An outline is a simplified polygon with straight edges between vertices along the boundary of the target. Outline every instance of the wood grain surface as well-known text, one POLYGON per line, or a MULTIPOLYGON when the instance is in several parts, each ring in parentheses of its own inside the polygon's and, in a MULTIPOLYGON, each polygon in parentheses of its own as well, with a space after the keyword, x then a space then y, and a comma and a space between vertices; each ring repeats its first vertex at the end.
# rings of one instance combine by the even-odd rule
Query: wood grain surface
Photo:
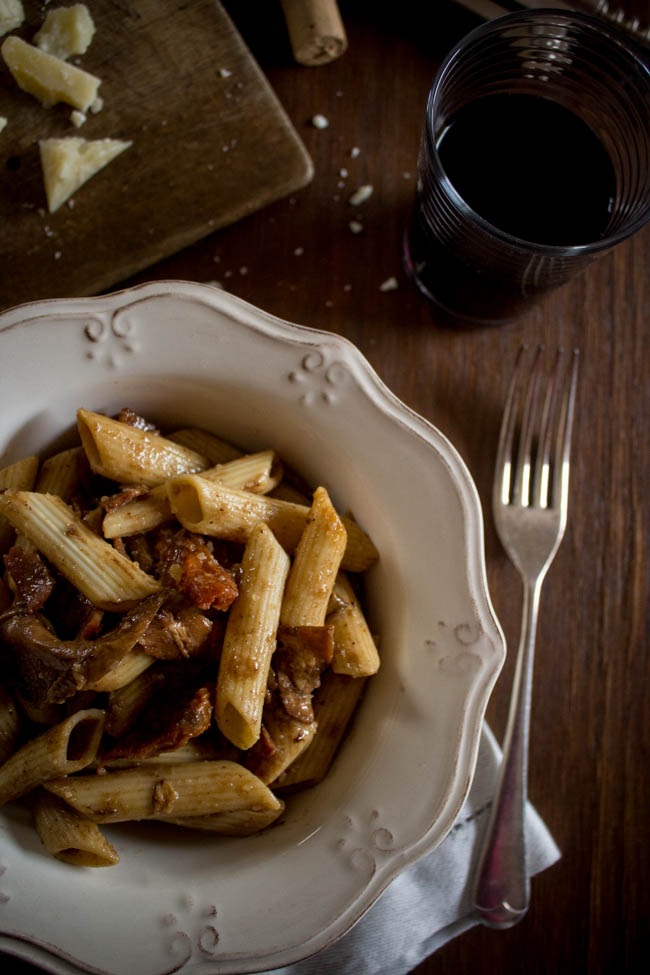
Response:
MULTIPOLYGON (((98 92, 105 105, 99 113, 88 112, 87 120, 79 130, 70 123, 71 107, 62 103, 48 109, 17 87, 0 59, 0 114, 9 119, 0 139, 0 307, 38 298, 92 294, 305 185, 312 176, 311 162, 268 82, 220 4, 212 0, 93 0, 90 5, 97 32, 86 54, 72 61, 103 80, 98 92), (66 203, 53 214, 47 213, 37 139, 67 137, 132 139, 132 147, 72 195, 73 209, 66 203)), ((25 0, 26 21, 17 33, 29 42, 42 22, 43 4, 34 0, 25 0)))
MULTIPOLYGON (((335 332, 355 341, 392 391, 436 425, 456 444, 474 476, 485 510, 487 571, 492 598, 511 651, 488 708, 488 719, 500 738, 505 724, 521 612, 521 584, 496 539, 489 502, 499 424, 512 366, 520 343, 576 346, 581 356, 568 528, 542 593, 533 698, 530 796, 562 850, 562 860, 532 882, 532 907, 521 924, 503 933, 476 926, 419 965, 417 975, 470 972, 474 975, 634 972, 640 950, 648 945, 650 869, 647 827, 650 810, 650 670, 648 612, 649 548, 648 485, 650 474, 649 409, 650 227, 616 249, 515 324, 494 328, 458 328, 443 321, 409 283, 402 268, 401 239, 413 196, 415 164, 426 96, 437 66, 454 41, 478 22, 454 3, 404 0, 398 9, 361 0, 340 3, 350 44, 343 58, 320 68, 301 68, 293 64, 279 5, 234 0, 226 5, 292 119, 316 165, 311 185, 150 269, 135 280, 174 278, 219 282, 230 291, 283 318, 335 332), (347 199, 360 184, 373 184, 373 196, 360 208, 351 207, 347 199), (329 127, 318 130, 309 124, 315 112, 328 117, 329 127), (380 284, 394 275, 399 288, 382 292, 380 284), (348 228, 353 217, 364 226, 357 235, 348 228)), ((15 971, 28 975, 32 967, 21 963, 15 971)))

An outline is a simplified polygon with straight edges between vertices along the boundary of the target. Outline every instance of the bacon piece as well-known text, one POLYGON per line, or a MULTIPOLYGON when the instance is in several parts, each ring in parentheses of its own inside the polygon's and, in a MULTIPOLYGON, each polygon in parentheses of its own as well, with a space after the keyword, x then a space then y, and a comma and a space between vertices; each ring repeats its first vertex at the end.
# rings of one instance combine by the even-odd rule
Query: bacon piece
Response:
POLYGON ((126 487, 116 494, 100 497, 100 503, 106 512, 110 512, 132 501, 136 498, 147 494, 151 491, 148 486, 141 484, 126 487))
POLYGON ((273 655, 272 662, 278 693, 284 709, 289 716, 306 724, 311 723, 314 719, 311 697, 312 693, 320 684, 320 674, 332 662, 334 626, 291 626, 281 625, 278 629, 278 647, 273 655))
POLYGON ((192 604, 203 610, 214 609, 226 611, 238 596, 238 588, 231 572, 224 568, 213 555, 213 550, 206 540, 183 529, 175 532, 163 529, 156 545, 157 565, 158 576, 166 587, 175 588, 185 593, 192 604))
POLYGON ((139 648, 152 657, 165 660, 177 660, 199 655, 209 646, 213 622, 195 607, 185 606, 174 612, 164 608, 159 611, 139 643, 139 648))
POLYGON ((144 572, 151 573, 154 565, 154 558, 152 548, 152 543, 146 534, 140 533, 131 536, 127 536, 124 540, 127 556, 137 563, 144 572))
POLYGON ((15 587, 16 600, 28 612, 32 613, 41 609, 53 591, 55 584, 55 580, 41 556, 34 550, 15 545, 4 555, 4 561, 15 587))
POLYGON ((212 716, 211 691, 205 686, 178 697, 175 688, 165 690, 154 696, 131 731, 122 738, 103 755, 103 762, 124 758, 135 760, 153 757, 162 752, 172 751, 187 743, 192 738, 200 736, 209 728, 212 716))
POLYGON ((85 641, 95 639, 100 633, 104 616, 104 611, 95 606, 88 600, 88 606, 85 615, 80 623, 76 638, 85 641))
POLYGON ((255 747, 261 756, 267 757, 271 755, 275 752, 276 748, 275 744, 272 738, 264 724, 262 724, 259 740, 255 743, 255 747))
POLYGON ((123 407, 115 418, 119 421, 134 427, 138 429, 156 433, 160 432, 156 426, 137 413, 129 407, 123 407))

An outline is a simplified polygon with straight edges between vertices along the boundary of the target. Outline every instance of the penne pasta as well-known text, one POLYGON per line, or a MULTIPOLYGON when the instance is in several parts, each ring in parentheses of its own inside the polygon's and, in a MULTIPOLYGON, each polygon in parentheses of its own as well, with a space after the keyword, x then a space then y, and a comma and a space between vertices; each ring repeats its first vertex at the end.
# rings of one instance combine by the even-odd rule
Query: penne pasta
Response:
POLYGON ((160 590, 160 583, 143 572, 136 563, 121 555, 107 542, 95 535, 63 500, 55 496, 22 491, 6 491, 0 498, 0 513, 6 517, 17 531, 24 533, 44 556, 81 592, 95 605, 106 610, 125 610, 147 596, 160 590))
POLYGON ((105 720, 105 732, 115 738, 119 738, 131 727, 150 699, 160 681, 159 672, 150 666, 154 663, 154 658, 138 651, 132 651, 122 662, 116 670, 134 658, 139 661, 141 657, 147 657, 148 662, 146 667, 119 686, 109 689, 105 720))
POLYGON ((206 431, 196 428, 183 428, 168 435, 168 439, 175 443, 182 445, 208 458, 210 464, 214 465, 228 462, 241 456, 243 452, 228 442, 221 439, 206 431))
POLYGON ((310 505, 310 496, 296 488, 284 479, 279 485, 269 492, 272 497, 279 499, 306 506, 310 505))
POLYGON ((65 714, 63 708, 59 705, 51 703, 36 703, 31 701, 16 690, 16 698, 22 711, 29 721, 37 725, 51 726, 56 724, 64 718, 65 714))
POLYGON ((89 470, 88 462, 83 448, 75 447, 56 454, 44 461, 38 476, 34 490, 40 493, 56 495, 68 502, 80 488, 89 470))
POLYGON ((102 834, 97 825, 79 814, 56 796, 40 788, 32 801, 31 809, 36 829, 47 851, 59 860, 76 866, 95 867, 113 866, 119 862, 119 857, 113 846, 102 834))
POLYGON ((175 475, 188 471, 194 472, 210 467, 210 462, 207 457, 159 435, 84 409, 79 409, 77 413, 77 424, 82 443, 92 470, 121 484, 142 484, 154 486, 175 475))
POLYGON ((283 624, 290 626, 320 626, 324 624, 330 597, 347 543, 347 534, 342 522, 332 505, 326 489, 320 486, 316 491, 288 578, 281 609, 280 619, 283 624))
POLYGON ((137 678, 148 670, 156 660, 152 657, 135 646, 115 667, 100 678, 87 684, 87 688, 99 692, 115 692, 129 685, 137 678))
POLYGON ((149 531, 169 521, 173 516, 167 495, 167 490, 164 483, 151 489, 144 497, 135 499, 123 505, 108 511, 102 519, 102 532, 105 538, 110 539, 118 538, 149 531))
POLYGON ((273 742, 274 748, 269 754, 260 754, 255 756, 250 766, 263 783, 272 784, 311 744, 317 729, 316 721, 307 725, 279 709, 264 711, 264 724, 273 742))
POLYGON ((274 788, 280 789, 312 786, 322 780, 327 773, 347 728, 350 719, 356 708, 366 683, 365 679, 339 675, 328 669, 322 678, 320 687, 314 692, 313 699, 314 712, 318 728, 309 746, 274 782, 274 788))
MULTIPOLYGON (((136 499, 107 512, 102 525, 103 534, 107 538, 116 538, 149 531, 170 520, 173 516, 167 493, 166 483, 153 488, 145 497, 136 499)), ((202 471, 200 477, 233 488, 263 494, 272 489, 282 477, 282 470, 277 454, 273 451, 263 451, 256 454, 244 455, 239 458, 202 471)))
POLYGON ((21 747, 0 768, 0 806, 23 795, 50 780, 81 770, 90 764, 95 758, 103 731, 104 713, 99 708, 79 711, 21 747))
POLYGON ((0 765, 7 761, 16 750, 19 739, 21 722, 18 708, 12 696, 4 687, 0 684, 0 765))
MULTIPOLYGON (((267 523, 282 546, 290 553, 295 552, 309 515, 309 507, 277 499, 227 488, 193 475, 182 475, 169 481, 167 488, 172 510, 182 525, 190 531, 238 542, 245 542, 253 528, 260 520, 267 523)), ((364 571, 377 560, 378 554, 370 539, 354 521, 342 518, 347 534, 347 543, 341 566, 351 571, 364 571)))
POLYGON ((33 455, 22 459, 0 470, 0 490, 11 489, 19 489, 30 490, 35 482, 38 470, 39 461, 37 456, 33 455))
POLYGON ((276 645, 276 634, 285 582, 289 568, 289 559, 266 524, 258 523, 250 534, 242 559, 239 595, 230 612, 224 640, 217 683, 215 714, 218 726, 227 739, 242 749, 249 749, 259 738, 270 660, 276 645))
POLYGON ((246 454, 229 462, 219 464, 200 473, 202 477, 212 482, 224 484, 225 486, 257 494, 266 494, 278 485, 282 478, 282 467, 278 454, 273 450, 264 450, 256 453, 246 454))
POLYGON ((346 674, 354 678, 371 676, 379 670, 380 660, 376 645, 367 623, 360 604, 346 575, 340 572, 334 586, 334 602, 336 607, 327 617, 327 623, 334 626, 334 647, 332 665, 332 670, 339 674, 346 674))
POLYGON ((185 744, 171 751, 161 751, 156 756, 133 759, 127 758, 101 759, 96 762, 98 768, 111 770, 153 765, 194 763, 202 761, 237 761, 239 754, 233 746, 220 747, 212 740, 205 741, 205 735, 199 738, 192 739, 185 744))
POLYGON ((276 821, 284 813, 285 805, 280 799, 277 809, 260 810, 248 809, 225 812, 204 816, 179 818, 158 816, 159 820, 182 827, 229 836, 248 836, 261 831, 276 821))
MULTIPOLYGON (((35 483, 39 462, 37 456, 30 456, 0 470, 0 492, 9 489, 30 491, 35 483)), ((13 527, 4 516, 0 514, 0 554, 7 551, 11 545, 15 535, 13 527)))
POLYGON ((61 798, 80 813, 97 823, 105 823, 147 819, 211 815, 215 813, 249 809, 278 810, 282 804, 255 775, 240 765, 230 761, 202 761, 185 764, 159 764, 109 772, 100 776, 95 775, 63 778, 46 783, 46 788, 61 798))

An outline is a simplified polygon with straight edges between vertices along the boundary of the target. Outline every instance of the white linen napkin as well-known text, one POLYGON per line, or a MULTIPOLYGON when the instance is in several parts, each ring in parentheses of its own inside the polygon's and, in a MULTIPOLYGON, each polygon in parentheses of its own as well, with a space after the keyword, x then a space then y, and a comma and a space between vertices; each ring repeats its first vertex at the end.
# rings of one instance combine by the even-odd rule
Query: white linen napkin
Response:
MULTIPOLYGON (((453 828, 439 847, 399 875, 388 887, 373 906, 347 934, 333 945, 307 960, 272 971, 271 975, 406 975, 424 959, 448 941, 479 922, 472 912, 473 881, 501 759, 501 752, 490 729, 484 724, 472 787, 453 828)), ((561 854, 545 825, 530 803, 527 810, 527 866, 530 877, 558 861, 561 854)))

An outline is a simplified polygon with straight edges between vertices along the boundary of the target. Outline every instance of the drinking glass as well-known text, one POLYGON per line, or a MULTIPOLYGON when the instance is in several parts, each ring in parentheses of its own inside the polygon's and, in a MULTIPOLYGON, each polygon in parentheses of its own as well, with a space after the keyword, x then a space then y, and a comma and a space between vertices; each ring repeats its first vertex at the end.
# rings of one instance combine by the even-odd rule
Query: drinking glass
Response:
POLYGON ((497 324, 518 317, 547 293, 586 267, 591 261, 640 229, 650 219, 650 73, 640 54, 621 32, 595 16, 552 9, 538 9, 505 15, 478 27, 458 43, 439 68, 429 95, 418 163, 418 187, 412 216, 404 238, 404 257, 408 273, 426 297, 458 319, 497 324))

